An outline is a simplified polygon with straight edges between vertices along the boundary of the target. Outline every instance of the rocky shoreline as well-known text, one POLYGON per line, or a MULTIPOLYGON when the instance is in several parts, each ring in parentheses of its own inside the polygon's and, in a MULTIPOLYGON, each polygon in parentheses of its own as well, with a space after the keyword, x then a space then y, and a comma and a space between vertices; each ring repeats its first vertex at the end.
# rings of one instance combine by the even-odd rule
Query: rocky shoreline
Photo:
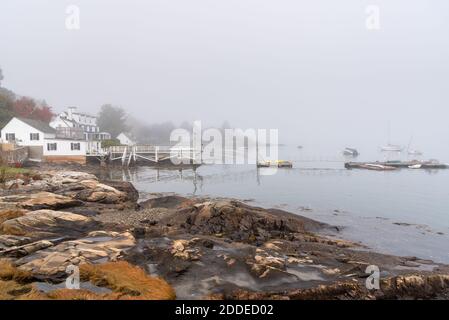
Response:
POLYGON ((0 192, 0 299, 279 299, 399 299, 420 298, 449 299, 449 266, 413 257, 399 257, 366 251, 358 244, 327 237, 321 232, 334 227, 281 210, 259 208, 231 199, 187 198, 175 195, 161 195, 139 203, 139 192, 128 182, 102 180, 87 170, 70 171, 66 168, 46 168, 5 182, 0 192), (379 266, 380 274, 380 290, 367 290, 365 283, 369 274, 365 272, 369 265, 379 266), (79 266, 81 285, 80 290, 66 289, 67 270, 74 266, 79 266))

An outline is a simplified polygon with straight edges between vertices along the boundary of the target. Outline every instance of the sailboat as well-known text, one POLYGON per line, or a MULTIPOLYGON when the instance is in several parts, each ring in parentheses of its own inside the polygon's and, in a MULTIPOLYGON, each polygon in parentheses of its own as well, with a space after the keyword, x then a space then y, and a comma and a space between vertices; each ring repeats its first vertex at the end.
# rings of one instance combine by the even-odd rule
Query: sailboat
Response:
POLYGON ((419 156, 423 154, 421 151, 413 149, 410 149, 411 141, 412 143, 413 135, 410 139, 407 149, 408 155, 419 156))
POLYGON ((420 156, 424 154, 420 151, 418 150, 408 150, 408 154, 411 155, 420 156))
MULTIPOLYGON (((403 147, 399 145, 395 145, 388 142, 389 143, 385 146, 382 146, 381 149, 381 151, 390 152, 401 152, 403 149, 403 147)), ((388 141, 390 141, 390 125, 389 123, 388 130, 388 141)))

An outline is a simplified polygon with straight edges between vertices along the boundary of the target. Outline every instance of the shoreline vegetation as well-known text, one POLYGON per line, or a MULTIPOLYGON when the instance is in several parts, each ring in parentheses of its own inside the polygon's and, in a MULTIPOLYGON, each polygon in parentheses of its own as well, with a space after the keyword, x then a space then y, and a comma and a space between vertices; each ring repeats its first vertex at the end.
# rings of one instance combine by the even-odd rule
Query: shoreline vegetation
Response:
POLYGON ((449 299, 449 266, 414 257, 401 257, 368 251, 360 244, 325 236, 322 232, 336 227, 281 210, 256 207, 234 199, 198 197, 186 197, 170 194, 160 194, 144 201, 139 201, 139 193, 130 182, 103 180, 101 174, 88 166, 43 166, 34 168, 5 168, 0 191, 0 299, 241 299, 449 299), (66 289, 67 270, 68 266, 78 266, 80 273, 80 289, 66 289), (368 290, 365 283, 370 276, 365 269, 374 265, 380 269, 380 289, 368 290))

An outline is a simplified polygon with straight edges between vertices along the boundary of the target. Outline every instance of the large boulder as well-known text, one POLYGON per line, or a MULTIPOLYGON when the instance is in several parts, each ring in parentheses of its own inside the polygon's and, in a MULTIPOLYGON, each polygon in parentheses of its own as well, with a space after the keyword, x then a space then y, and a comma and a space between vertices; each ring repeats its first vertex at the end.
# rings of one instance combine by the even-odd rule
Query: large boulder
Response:
POLYGON ((127 201, 136 202, 139 198, 139 193, 132 183, 125 181, 112 180, 108 180, 106 181, 102 181, 104 185, 105 184, 116 189, 117 190, 122 192, 126 194, 126 199, 127 201))
POLYGON ((135 239, 130 232, 121 233, 102 231, 95 231, 90 233, 86 237, 76 240, 63 242, 57 245, 44 250, 39 251, 16 261, 16 265, 18 265, 20 270, 31 272, 35 277, 50 278, 57 278, 66 276, 66 268, 70 265, 77 265, 85 263, 101 263, 109 261, 117 261, 124 251, 135 246, 135 239))
POLYGON ((112 187, 98 182, 94 180, 84 180, 79 183, 84 186, 86 189, 76 194, 76 198, 84 201, 91 202, 97 202, 101 203, 114 204, 123 202, 127 200, 126 194, 112 187))
POLYGON ((140 208, 146 209, 155 208, 176 208, 176 207, 189 200, 186 198, 181 196, 175 195, 165 195, 163 196, 157 197, 146 200, 139 203, 140 208))
POLYGON ((229 238, 236 241, 242 241, 252 243, 262 243, 273 238, 280 238, 293 239, 295 233, 302 233, 325 226, 324 224, 302 217, 293 214, 278 210, 272 211, 260 208, 249 206, 240 202, 231 200, 224 200, 222 201, 208 201, 195 204, 186 207, 182 205, 180 210, 183 214, 172 215, 161 220, 161 224, 172 225, 179 226, 194 234, 200 234, 221 236, 229 238))
POLYGON ((80 215, 67 212, 48 210, 38 210, 29 212, 28 212, 22 216, 3 222, 0 226, 0 231, 5 234, 30 237, 34 239, 39 239, 51 237, 68 237, 79 236, 84 234, 99 224, 90 218, 80 215))

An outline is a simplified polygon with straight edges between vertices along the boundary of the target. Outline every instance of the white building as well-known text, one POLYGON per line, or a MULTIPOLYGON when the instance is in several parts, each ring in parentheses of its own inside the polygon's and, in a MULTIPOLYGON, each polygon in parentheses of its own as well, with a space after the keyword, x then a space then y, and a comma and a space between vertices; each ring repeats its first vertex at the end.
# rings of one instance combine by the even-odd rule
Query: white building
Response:
POLYGON ((119 134, 116 139, 118 139, 119 140, 121 145, 125 145, 130 146, 135 145, 135 141, 134 140, 130 138, 130 134, 127 134, 122 132, 122 133, 119 134))
POLYGON ((87 144, 81 131, 58 130, 51 127, 46 123, 41 121, 23 118, 14 117, 3 127, 0 133, 0 139, 2 143, 13 143, 20 146, 25 146, 29 147, 29 159, 48 161, 51 162, 61 162, 72 161, 82 163, 86 163, 86 148, 87 144))
POLYGON ((83 132, 84 138, 87 142, 87 153, 96 153, 101 151, 101 141, 104 140, 111 139, 111 135, 106 132, 101 132, 97 124, 97 117, 85 113, 77 112, 77 107, 69 107, 66 111, 62 112, 55 117, 50 123, 51 127, 56 129, 61 128, 75 128, 83 132))

